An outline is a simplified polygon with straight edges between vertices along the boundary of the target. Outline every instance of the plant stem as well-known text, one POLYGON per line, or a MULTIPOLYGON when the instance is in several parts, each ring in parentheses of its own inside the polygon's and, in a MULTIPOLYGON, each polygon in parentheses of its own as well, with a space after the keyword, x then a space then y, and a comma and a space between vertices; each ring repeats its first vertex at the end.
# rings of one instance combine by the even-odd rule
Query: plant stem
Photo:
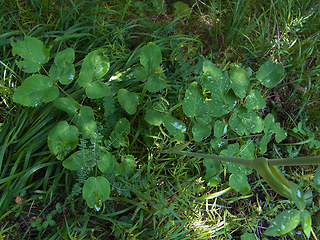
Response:
MULTIPOLYGON (((229 162, 240 164, 253 167, 253 165, 252 160, 248 159, 241 158, 235 157, 222 156, 211 154, 200 153, 194 152, 182 151, 170 149, 166 150, 162 150, 158 152, 163 153, 177 154, 194 157, 210 159, 229 162)), ((320 156, 307 156, 303 157, 292 158, 272 159, 267 159, 269 165, 274 166, 289 166, 310 165, 320 165, 320 156)))

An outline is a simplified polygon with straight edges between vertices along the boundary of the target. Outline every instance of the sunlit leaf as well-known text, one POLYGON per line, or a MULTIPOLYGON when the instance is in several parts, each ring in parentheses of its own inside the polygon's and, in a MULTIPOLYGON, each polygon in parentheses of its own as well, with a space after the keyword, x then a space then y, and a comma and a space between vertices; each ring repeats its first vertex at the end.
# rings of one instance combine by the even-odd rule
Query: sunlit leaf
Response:
POLYGON ((300 214, 302 228, 304 232, 308 239, 310 237, 311 233, 311 228, 312 224, 311 215, 308 210, 303 210, 300 214))
POLYGON ((76 148, 79 140, 78 138, 79 132, 78 128, 72 125, 69 125, 67 121, 61 121, 49 132, 48 139, 48 145, 50 150, 59 160, 63 160, 66 155, 76 148))
POLYGON ((75 54, 74 49, 70 48, 68 48, 58 53, 55 58, 54 63, 51 67, 49 71, 50 76, 56 81, 58 81, 62 84, 67 85, 71 83, 74 79, 75 75, 75 69, 73 63, 75 59, 75 54))
POLYGON ((121 106, 127 113, 131 115, 135 113, 136 113, 138 104, 139 104, 139 98, 138 94, 134 93, 135 92, 130 92, 126 89, 120 89, 118 92, 118 99, 121 106))
POLYGON ((182 105, 184 113, 189 117, 193 117, 197 115, 203 115, 204 111, 205 99, 201 91, 201 89, 198 83, 196 82, 192 82, 194 83, 191 83, 185 94, 185 96, 182 105))
POLYGON ((297 227, 300 221, 300 212, 295 209, 291 209, 293 210, 288 210, 281 213, 273 220, 271 224, 265 232, 265 235, 272 236, 280 236, 292 231, 293 230, 297 227))
POLYGON ((39 71, 41 66, 42 65, 48 62, 50 54, 48 50, 41 41, 35 38, 29 36, 25 36, 24 40, 20 41, 16 41, 12 40, 11 42, 12 48, 12 54, 15 55, 17 54, 23 58, 25 59, 17 63, 18 67, 24 71, 25 72, 30 73, 34 73, 39 71))
POLYGON ((167 116, 164 120, 164 125, 170 134, 174 136, 178 141, 184 141, 185 137, 186 129, 186 124, 181 121, 173 117, 169 116, 167 116))
POLYGON ((38 74, 34 74, 24 80, 21 86, 17 88, 14 94, 13 98, 14 102, 18 103, 25 106, 35 106, 39 105, 43 103, 47 103, 53 100, 59 96, 59 89, 55 86, 50 78, 46 76, 38 74))
POLYGON ((239 66, 235 65, 233 66, 231 66, 230 73, 231 81, 231 85, 233 92, 234 90, 235 95, 239 97, 240 98, 244 98, 246 95, 249 89, 250 84, 250 80, 247 71, 239 66))
POLYGON ((97 176, 99 177, 89 177, 84 184, 83 189, 83 197, 86 201, 87 205, 91 208, 96 208, 97 211, 99 211, 102 205, 102 203, 108 199, 110 195, 110 186, 109 182, 106 178, 102 176, 97 176))
POLYGON ((268 61, 262 65, 261 66, 256 74, 256 78, 265 86, 269 88, 272 88, 276 86, 280 83, 282 75, 284 74, 284 68, 282 65, 282 64, 270 62, 271 61, 268 61))
POLYGON ((262 109, 266 107, 266 103, 260 92, 256 90, 251 90, 250 93, 246 99, 246 105, 245 105, 247 109, 262 109))
POLYGON ((89 53, 84 59, 82 65, 79 76, 78 80, 78 84, 82 87, 90 87, 90 85, 93 81, 101 79, 108 71, 110 66, 110 63, 108 57, 104 55, 104 51, 103 49, 99 49, 89 53))

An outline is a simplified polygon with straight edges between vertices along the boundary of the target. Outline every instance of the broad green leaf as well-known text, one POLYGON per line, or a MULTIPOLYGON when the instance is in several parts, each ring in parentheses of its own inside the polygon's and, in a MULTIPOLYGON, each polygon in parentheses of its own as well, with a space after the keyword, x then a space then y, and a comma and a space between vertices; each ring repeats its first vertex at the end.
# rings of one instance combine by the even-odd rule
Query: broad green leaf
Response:
POLYGON ((284 68, 282 65, 282 64, 270 62, 271 61, 268 61, 261 66, 256 74, 256 78, 265 86, 269 88, 272 88, 276 86, 280 83, 282 75, 284 74, 284 68))
POLYGON ((202 115, 205 102, 205 99, 201 91, 201 89, 198 83, 197 82, 193 82, 186 91, 184 99, 182 105, 184 113, 189 117, 193 117, 197 115, 202 115))
POLYGON ((128 114, 132 115, 132 114, 136 113, 138 104, 139 104, 139 95, 133 92, 129 92, 128 90, 124 89, 120 89, 118 92, 118 99, 121 106, 128 114))
POLYGON ((319 193, 320 191, 320 166, 318 166, 315 175, 314 173, 313 186, 319 193))
POLYGON ((303 210, 300 214, 300 216, 302 228, 304 232, 308 239, 309 237, 310 239, 311 232, 311 228, 312 224, 311 215, 308 210, 303 210))
POLYGON ((268 114, 265 118, 264 120, 265 128, 264 127, 264 132, 269 135, 275 133, 275 139, 277 143, 279 143, 285 139, 287 135, 286 131, 280 127, 280 123, 275 123, 274 117, 272 114, 268 114))
POLYGON ((264 154, 267 150, 267 146, 271 138, 271 134, 265 134, 262 138, 259 144, 259 147, 262 154, 264 154))
POLYGON ((220 69, 215 66, 209 61, 204 61, 203 65, 204 79, 204 85, 205 89, 210 91, 212 95, 212 99, 218 100, 223 99, 224 99, 224 95, 227 93, 230 88, 230 81, 227 75, 223 73, 220 69))
POLYGON ((85 138, 92 138, 96 136, 97 125, 95 121, 93 109, 91 107, 87 106, 82 106, 80 109, 79 113, 75 116, 75 121, 76 125, 85 138))
POLYGON ((106 173, 112 164, 115 160, 114 156, 109 152, 104 152, 103 154, 102 152, 97 160, 97 164, 99 169, 102 173, 106 173))
POLYGON ((229 120, 229 124, 231 128, 232 129, 239 135, 244 135, 244 134, 248 135, 250 133, 256 133, 261 132, 264 128, 264 122, 260 117, 256 115, 256 113, 241 106, 236 108, 235 109, 229 120))
POLYGON ((30 73, 34 73, 39 71, 42 64, 44 64, 48 62, 50 54, 48 50, 41 41, 35 38, 26 35, 23 41, 16 41, 16 43, 13 39, 11 42, 12 48, 12 54, 15 55, 17 54, 23 58, 24 58, 24 60, 17 63, 18 67, 24 71, 25 72, 30 73))
POLYGON ((62 84, 67 85, 71 83, 74 79, 75 75, 75 69, 73 63, 75 59, 75 54, 74 49, 70 48, 68 48, 58 53, 55 58, 54 63, 51 67, 49 71, 50 76, 56 81, 58 81, 62 84))
POLYGON ((249 89, 250 84, 250 80, 247 71, 239 66, 235 65, 231 67, 230 71, 231 83, 231 87, 237 97, 238 96, 239 98, 243 98, 246 96, 249 89))
POLYGON ((258 238, 254 235, 256 234, 250 233, 246 233, 242 235, 241 236, 241 240, 258 240, 258 238))
POLYGON ((164 113, 158 111, 152 110, 154 109, 147 108, 146 112, 145 117, 146 122, 152 125, 156 126, 160 126, 163 122, 165 115, 164 113))
POLYGON ((272 236, 280 236, 292 231, 293 230, 297 227, 300 221, 300 211, 299 211, 295 209, 291 209, 293 210, 288 210, 281 213, 273 220, 271 224, 265 232, 265 235, 272 236))
POLYGON ((227 129, 228 125, 223 122, 219 120, 216 120, 214 124, 214 136, 219 138, 223 136, 227 133, 227 129))
POLYGON ((165 75, 156 73, 154 73, 150 75, 145 85, 148 91, 152 93, 158 92, 166 88, 165 77, 165 75))
POLYGON ((206 112, 211 115, 213 117, 220 117, 230 112, 228 108, 225 104, 222 99, 218 100, 214 99, 216 100, 211 100, 206 102, 207 108, 210 111, 206 112))
POLYGON ((109 182, 105 177, 99 176, 97 177, 89 177, 84 184, 83 189, 83 198, 86 200, 87 204, 90 208, 94 208, 98 211, 99 211, 102 205, 102 203, 108 199, 110 195, 110 186, 109 182))
POLYGON ((25 106, 31 106, 33 107, 43 103, 47 103, 53 100, 59 96, 59 91, 58 87, 54 86, 52 81, 49 77, 42 75, 38 74, 34 74, 23 81, 22 85, 16 89, 13 98, 14 102, 21 104, 25 106))
POLYGON ((164 120, 164 125, 170 134, 174 136, 178 141, 184 141, 185 137, 186 129, 186 124, 181 121, 173 117, 169 116, 167 116, 164 120))
POLYGON ((151 42, 142 48, 140 55, 140 62, 148 72, 150 75, 153 71, 154 73, 159 66, 162 61, 162 56, 160 48, 154 43, 151 42))
POLYGON ((189 5, 180 1, 173 3, 174 10, 175 8, 174 15, 177 16, 183 15, 187 16, 190 16, 191 12, 191 8, 188 6, 189 5))
POLYGON ((235 174, 231 174, 229 178, 229 183, 230 187, 234 189, 236 191, 244 195, 248 193, 250 190, 251 189, 249 184, 247 178, 246 174, 242 173, 237 173, 235 174))
POLYGON ((110 95, 111 93, 110 87, 109 87, 108 83, 104 83, 100 81, 96 81, 92 83, 91 83, 85 88, 86 94, 90 99, 97 99, 105 97, 110 95))
POLYGON ((211 139, 210 144, 211 146, 218 154, 224 149, 228 146, 228 141, 226 139, 222 138, 213 138, 215 139, 211 139))
POLYGON ((223 173, 223 168, 219 162, 211 159, 205 159, 204 158, 203 163, 206 169, 205 179, 208 183, 208 185, 213 187, 220 183, 221 179, 219 176, 222 171, 223 173))
POLYGON ((223 150, 219 153, 224 156, 229 156, 231 157, 237 155, 239 151, 239 144, 237 143, 233 143, 235 144, 230 144, 226 147, 228 148, 223 150))
POLYGON ((120 171, 121 175, 127 178, 128 178, 132 177, 135 172, 136 166, 137 165, 135 159, 136 158, 132 155, 124 155, 126 156, 122 157, 122 161, 120 165, 120 171))
POLYGON ((68 97, 62 97, 64 98, 59 98, 55 99, 53 103, 56 108, 68 113, 71 116, 73 116, 78 113, 77 112, 81 105, 72 98, 68 97))
POLYGON ((61 121, 49 132, 48 139, 48 145, 50 150, 59 160, 63 160, 66 155, 76 148, 79 140, 78 138, 79 132, 78 128, 72 125, 69 125, 67 121, 61 121))
POLYGON ((193 137, 196 142, 198 142, 202 141, 203 138, 208 137, 211 133, 211 129, 212 129, 210 125, 205 125, 195 124, 192 129, 193 137))
POLYGON ((120 148, 121 146, 126 147, 128 146, 129 142, 128 135, 130 131, 130 125, 129 121, 125 118, 121 118, 116 124, 110 136, 110 141, 111 139, 112 145, 116 148, 120 148))
POLYGON ((292 191, 291 198, 292 196, 292 200, 298 208, 300 210, 304 210, 306 206, 307 202, 306 202, 304 194, 300 187, 296 184, 292 182, 290 182, 291 187, 292 191))
POLYGON ((78 84, 82 87, 86 87, 84 88, 90 87, 90 85, 94 80, 98 80, 100 79, 108 72, 110 65, 109 59, 104 54, 104 50, 102 49, 98 49, 96 50, 91 52, 84 58, 80 72, 78 80, 78 84))
POLYGON ((255 145, 253 141, 251 140, 247 140, 246 144, 242 145, 240 149, 240 153, 239 154, 241 158, 252 159, 256 158, 255 157, 255 145))
POLYGON ((246 105, 245 105, 247 109, 262 109, 266 107, 266 103, 264 98, 262 96, 260 92, 256 90, 251 90, 250 93, 246 99, 246 105))
POLYGON ((149 75, 146 69, 142 67, 137 67, 139 68, 135 69, 133 73, 136 79, 140 81, 145 82, 148 78, 149 75))
MULTIPOLYGON (((90 152, 87 150, 79 150, 63 161, 62 165, 67 169, 73 171, 77 171, 84 170, 89 167, 92 167, 88 161, 89 158, 90 160, 90 152)), ((93 164, 92 162, 91 164, 93 164)))

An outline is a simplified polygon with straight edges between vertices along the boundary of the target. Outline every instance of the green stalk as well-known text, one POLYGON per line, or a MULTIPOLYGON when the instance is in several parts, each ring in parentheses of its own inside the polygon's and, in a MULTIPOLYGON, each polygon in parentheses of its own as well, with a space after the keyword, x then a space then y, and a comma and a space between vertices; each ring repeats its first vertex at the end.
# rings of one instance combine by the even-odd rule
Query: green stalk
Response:
POLYGON ((163 153, 176 154, 194 157, 216 160, 223 161, 249 166, 255 169, 263 178, 268 184, 271 188, 279 194, 289 199, 292 199, 292 191, 290 183, 276 166, 283 166, 306 165, 320 165, 320 156, 303 157, 291 158, 276 159, 258 158, 252 160, 248 159, 233 157, 214 155, 202 153, 184 151, 172 149, 165 150, 159 151, 159 153, 163 153))

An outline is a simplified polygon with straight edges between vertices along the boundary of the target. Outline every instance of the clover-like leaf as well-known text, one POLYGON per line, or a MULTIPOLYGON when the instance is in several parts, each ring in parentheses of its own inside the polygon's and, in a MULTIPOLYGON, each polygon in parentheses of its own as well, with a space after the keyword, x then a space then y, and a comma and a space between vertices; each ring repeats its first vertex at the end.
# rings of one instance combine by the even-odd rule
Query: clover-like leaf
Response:
POLYGON ((55 99, 53 103, 55 107, 63 111, 68 113, 71 116, 73 116, 78 113, 77 112, 78 108, 79 110, 80 104, 72 98, 68 97, 62 97, 64 98, 59 98, 55 99))
POLYGON ((49 77, 39 74, 34 74, 23 81, 22 85, 17 88, 14 94, 13 98, 14 102, 18 103, 25 106, 31 106, 33 107, 45 103, 52 101, 59 96, 59 89, 55 86, 54 86, 52 81, 49 77))
POLYGON ((170 134, 174 136, 178 141, 184 141, 185 137, 186 129, 186 124, 181 121, 173 117, 169 116, 167 116, 164 120, 164 125, 170 134))
POLYGON ((280 83, 282 75, 284 74, 284 68, 282 64, 270 62, 271 61, 268 61, 262 65, 261 66, 256 74, 256 78, 265 86, 269 88, 272 88, 276 86, 280 83))
POLYGON ((201 89, 198 83, 197 82, 193 82, 186 91, 184 99, 182 105, 184 113, 189 117, 193 117, 197 115, 202 115, 205 102, 205 99, 201 91, 201 89))
POLYGON ((149 77, 145 85, 148 91, 152 93, 158 92, 166 88, 165 76, 164 74, 152 73, 149 77))
POLYGON ((49 132, 48 139, 48 145, 50 150, 59 160, 63 160, 66 155, 76 148, 79 140, 78 138, 79 132, 78 128, 72 125, 70 125, 65 121, 61 121, 49 132))
POLYGON ((92 83, 91 83, 85 88, 86 94, 90 99, 97 99, 105 97, 110 95, 111 93, 110 87, 109 87, 108 83, 105 83, 100 81, 96 81, 92 83))
POLYGON ((110 196, 110 184, 108 180, 104 177, 103 176, 99 176, 97 177, 89 177, 84 184, 83 189, 83 197, 86 201, 87 205, 91 208, 95 208, 98 212, 99 211, 101 207, 103 202, 107 200, 110 196))
POLYGON ((138 94, 134 93, 135 92, 130 92, 126 89, 120 89, 118 92, 118 99, 121 106, 127 113, 131 115, 135 113, 136 113, 138 104, 139 104, 139 98, 138 94))
POLYGON ((266 107, 266 103, 264 98, 262 97, 260 92, 256 90, 251 90, 250 93, 246 99, 246 105, 245 105, 247 109, 262 109, 266 107))
POLYGON ((214 136, 217 137, 221 137, 227 133, 227 126, 228 128, 227 124, 226 124, 223 122, 219 120, 217 120, 216 122, 215 120, 214 127, 214 136))
POLYGON ((213 187, 220 183, 221 179, 219 175, 223 172, 223 168, 219 162, 211 159, 205 159, 204 158, 203 163, 206 169, 205 179, 208 183, 208 185, 213 187))
POLYGON ((160 48, 154 43, 151 42, 142 48, 140 55, 140 62, 147 71, 149 74, 156 71, 162 61, 162 56, 160 48))
POLYGON ((104 50, 102 49, 98 49, 96 50, 91 52, 84 58, 80 72, 78 80, 78 84, 82 87, 90 87, 90 85, 93 81, 101 79, 104 75, 108 72, 110 65, 109 59, 104 54, 104 50))
POLYGON ((196 142, 198 142, 202 141, 203 138, 208 137, 211 133, 211 129, 213 128, 209 125, 195 124, 192 129, 193 137, 196 142))
POLYGON ((114 156, 109 152, 102 152, 97 160, 97 164, 99 169, 102 173, 106 173, 112 164, 115 160, 114 156))
POLYGON ((88 161, 90 153, 88 150, 82 149, 84 150, 81 150, 77 151, 63 161, 62 165, 67 169, 73 171, 78 171, 83 170, 89 167, 92 167, 89 165, 94 164, 92 163, 90 164, 88 161))
POLYGON ((116 124, 110 136, 110 141, 111 139, 112 145, 116 148, 120 148, 120 146, 124 146, 124 147, 128 146, 129 142, 128 135, 130 131, 130 125, 129 121, 125 118, 121 118, 116 124))
POLYGON ((230 71, 231 83, 231 87, 237 97, 242 98, 244 98, 246 95, 249 89, 250 84, 250 80, 247 71, 239 66, 235 65, 231 67, 230 71))
POLYGON ((293 230, 297 227, 300 221, 300 212, 295 209, 291 209, 293 210, 288 210, 281 213, 273 220, 271 224, 265 232, 265 235, 272 236, 280 236, 292 231, 293 230))
POLYGON ((228 144, 228 141, 227 140, 223 138, 217 138, 219 137, 212 139, 211 138, 210 144, 213 149, 219 154, 223 149, 227 148, 228 144))
POLYGON ((145 117, 146 122, 152 125, 156 126, 160 126, 162 124, 165 117, 165 113, 163 113, 158 111, 152 110, 154 109, 147 108, 146 112, 145 117))
POLYGON ((285 139, 287 135, 286 131, 282 128, 280 127, 280 123, 276 123, 272 114, 269 114, 265 117, 264 122, 264 126, 265 124, 264 131, 265 133, 269 135, 275 133, 275 139, 277 143, 279 143, 285 139))
POLYGON ((48 62, 50 54, 48 50, 41 41, 35 38, 26 35, 23 41, 16 41, 16 43, 13 39, 11 42, 13 55, 17 54, 23 58, 24 58, 24 60, 17 63, 18 67, 24 71, 25 72, 30 73, 34 73, 39 71, 42 64, 44 64, 48 62))
POLYGON ((230 187, 234 189, 236 191, 244 195, 245 194, 247 194, 250 190, 251 189, 249 184, 247 178, 246 174, 242 173, 238 173, 234 174, 234 173, 230 175, 229 179, 229 183, 230 187))
POLYGON ((56 81, 58 81, 62 84, 67 85, 71 83, 74 79, 75 75, 75 69, 73 63, 73 62, 75 58, 75 54, 74 49, 70 48, 68 48, 58 53, 55 58, 54 63, 51 67, 49 71, 50 76, 56 81))
POLYGON ((88 106, 85 106, 81 107, 79 112, 75 117, 75 121, 76 125, 85 138, 92 138, 96 136, 96 132, 97 126, 96 122, 94 118, 94 113, 92 108, 88 106))

